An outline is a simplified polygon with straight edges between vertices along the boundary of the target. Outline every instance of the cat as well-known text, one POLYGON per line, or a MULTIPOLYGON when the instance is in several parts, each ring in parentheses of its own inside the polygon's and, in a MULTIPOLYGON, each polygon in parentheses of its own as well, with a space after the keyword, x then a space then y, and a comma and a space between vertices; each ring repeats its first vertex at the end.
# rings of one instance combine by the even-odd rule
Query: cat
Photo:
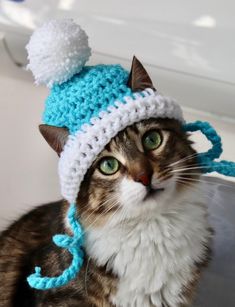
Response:
MULTIPOLYGON (((191 142, 178 121, 171 119, 155 119, 151 118, 132 125, 117 134, 99 155, 87 172, 77 197, 77 214, 85 232, 85 260, 82 268, 77 277, 67 285, 57 289, 43 291, 31 289, 26 280, 27 276, 33 272, 35 265, 42 267, 43 276, 57 276, 70 265, 71 257, 68 252, 55 246, 51 239, 54 234, 71 232, 66 217, 68 203, 64 200, 40 206, 27 213, 2 232, 0 236, 0 306, 8 307, 15 306, 46 307, 85 306, 150 307, 167 307, 190 306, 202 269, 208 262, 212 233, 208 223, 206 203, 199 187, 200 170, 190 168, 197 165, 196 155, 191 142)), ((48 140, 50 144, 57 142, 60 138, 52 133, 48 140)))

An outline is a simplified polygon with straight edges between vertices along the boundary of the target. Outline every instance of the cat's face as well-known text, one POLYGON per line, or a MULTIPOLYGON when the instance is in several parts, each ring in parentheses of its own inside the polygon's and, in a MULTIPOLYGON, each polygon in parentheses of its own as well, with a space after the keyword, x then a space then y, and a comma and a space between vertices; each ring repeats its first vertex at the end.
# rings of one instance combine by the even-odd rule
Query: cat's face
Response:
MULTIPOLYGON (((196 165, 195 156, 195 152, 191 147, 186 135, 182 130, 181 126, 177 121, 168 119, 149 119, 133 125, 118 134, 105 148, 96 159, 86 175, 78 195, 78 206, 80 213, 82 223, 86 226, 91 224, 97 226, 111 221, 120 222, 126 219, 131 219, 141 215, 152 214, 153 211, 160 210, 170 202, 172 203, 177 196, 187 190, 187 185, 183 184, 181 178, 191 179, 191 170, 184 170, 191 165, 196 165)), ((186 181, 192 183, 195 178, 191 180, 186 181)))

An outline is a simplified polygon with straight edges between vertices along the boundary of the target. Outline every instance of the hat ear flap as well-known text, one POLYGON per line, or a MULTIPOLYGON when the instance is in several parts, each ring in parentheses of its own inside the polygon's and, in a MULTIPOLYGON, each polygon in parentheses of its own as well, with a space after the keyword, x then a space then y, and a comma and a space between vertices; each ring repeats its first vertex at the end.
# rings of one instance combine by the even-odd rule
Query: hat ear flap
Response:
POLYGON ((144 67, 138 59, 134 56, 133 58, 131 70, 129 76, 128 83, 127 81, 127 86, 131 88, 133 92, 141 91, 147 89, 145 88, 150 88, 154 90, 155 90, 152 81, 144 67))
POLYGON ((39 125, 39 127, 41 133, 49 145, 56 151, 59 156, 61 152, 62 152, 65 144, 68 138, 69 132, 67 128, 62 128, 48 125, 44 124, 39 125))

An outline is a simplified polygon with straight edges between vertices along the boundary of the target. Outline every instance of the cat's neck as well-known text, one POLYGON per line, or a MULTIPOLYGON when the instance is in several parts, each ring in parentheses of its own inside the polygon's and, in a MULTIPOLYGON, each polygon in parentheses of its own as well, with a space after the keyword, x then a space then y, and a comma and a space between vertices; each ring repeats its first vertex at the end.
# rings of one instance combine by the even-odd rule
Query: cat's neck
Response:
POLYGON ((179 240, 179 243, 185 237, 189 238, 195 236, 194 232, 203 225, 207 224, 206 208, 202 203, 198 203, 192 202, 177 204, 174 209, 161 213, 157 210, 143 216, 141 216, 115 224, 107 224, 102 227, 92 228, 86 232, 86 249, 88 254, 101 265, 104 265, 108 262, 112 262, 114 257, 120 252, 133 246, 143 247, 147 244, 153 244, 159 246, 165 242, 173 240, 179 240))
MULTIPOLYGON (((210 235, 206 215, 206 210, 204 205, 192 201, 187 203, 175 204, 174 210, 159 214, 156 209, 156 214, 152 213, 148 215, 124 222, 118 225, 107 225, 98 229, 92 229, 87 232, 86 241, 86 250, 89 256, 96 261, 97 265, 107 265, 107 268, 119 277, 119 286, 117 295, 113 298, 113 302, 119 306, 117 302, 122 302, 122 306, 127 306, 130 299, 134 294, 136 300, 142 299, 146 293, 151 293, 153 299, 159 300, 161 291, 165 287, 170 291, 180 292, 182 287, 191 282, 193 278, 195 264, 201 261, 205 254, 205 244, 209 239, 210 235), (132 289, 129 288, 131 283, 132 289)), ((172 306, 178 306, 178 302, 174 301, 172 306)), ((170 299, 171 300, 180 296, 173 295, 170 299)))

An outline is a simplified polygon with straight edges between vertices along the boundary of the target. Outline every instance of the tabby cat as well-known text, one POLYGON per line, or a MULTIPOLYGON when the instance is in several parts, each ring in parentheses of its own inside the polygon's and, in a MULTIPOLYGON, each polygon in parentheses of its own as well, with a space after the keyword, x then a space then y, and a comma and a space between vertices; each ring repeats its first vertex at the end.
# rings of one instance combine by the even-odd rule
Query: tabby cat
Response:
MULTIPOLYGON (((59 275, 70 264, 71 258, 68 252, 55 246, 50 238, 57 233, 69 233, 70 229, 66 221, 67 203, 62 201, 39 206, 23 216, 2 233, 0 237, 0 306, 8 307, 13 306, 21 307, 26 306, 65 306, 108 306, 136 307, 163 306, 190 306, 194 291, 202 268, 208 260, 208 248, 211 235, 207 220, 207 209, 197 187, 197 180, 200 176, 199 171, 191 170, 190 165, 196 165, 195 153, 187 136, 178 121, 171 119, 148 119, 135 124, 118 133, 99 155, 85 176, 77 198, 77 212, 79 219, 85 230, 85 259, 84 264, 77 278, 62 288, 43 291, 30 289, 25 278, 34 271, 35 264, 41 266, 44 275, 51 276, 59 275)), ((51 144, 60 140, 61 129, 55 129, 47 140, 51 144)))

